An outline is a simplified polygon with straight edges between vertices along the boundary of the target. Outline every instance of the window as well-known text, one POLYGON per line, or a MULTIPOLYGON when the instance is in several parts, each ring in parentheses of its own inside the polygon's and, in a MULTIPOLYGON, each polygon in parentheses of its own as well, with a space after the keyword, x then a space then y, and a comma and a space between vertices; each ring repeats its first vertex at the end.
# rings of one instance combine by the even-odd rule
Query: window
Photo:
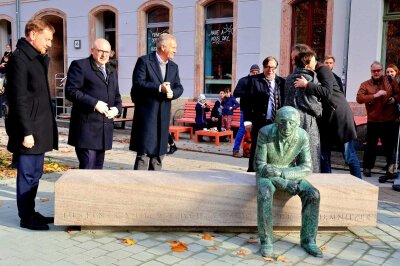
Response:
POLYGON ((384 15, 383 19, 384 23, 383 36, 383 41, 382 50, 383 48, 382 57, 382 62, 387 63, 385 64, 391 63, 395 63, 398 67, 400 64, 400 2, 397 0, 387 0, 385 2, 384 15))
POLYGON ((327 0, 301 0, 295 2, 292 6, 293 13, 292 22, 292 46, 297 43, 303 43, 308 45, 313 48, 317 55, 317 59, 323 59, 325 54, 326 27, 327 9, 327 0))
POLYGON ((205 7, 205 46, 204 69, 204 82, 205 94, 217 94, 226 87, 231 87, 232 81, 232 55, 233 33, 233 3, 226 1, 217 1, 205 7))
POLYGON ((156 7, 158 8, 151 9, 147 14, 147 53, 152 53, 150 52, 156 51, 156 42, 158 38, 158 36, 162 33, 169 32, 169 12, 168 8, 162 7, 156 7))
POLYGON ((116 22, 115 13, 110 11, 106 11, 103 13, 104 29, 104 38, 109 41, 110 44, 113 50, 117 49, 116 48, 116 27, 115 20, 116 22))

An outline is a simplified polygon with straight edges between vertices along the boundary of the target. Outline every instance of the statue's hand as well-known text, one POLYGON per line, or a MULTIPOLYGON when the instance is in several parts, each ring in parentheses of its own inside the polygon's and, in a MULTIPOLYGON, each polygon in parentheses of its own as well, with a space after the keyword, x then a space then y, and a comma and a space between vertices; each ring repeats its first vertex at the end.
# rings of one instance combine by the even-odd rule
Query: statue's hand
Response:
POLYGON ((286 190, 290 195, 294 195, 298 194, 298 183, 293 181, 290 181, 287 183, 286 190))
POLYGON ((282 175, 282 171, 278 168, 274 166, 267 166, 266 176, 267 175, 269 177, 281 177, 282 175))

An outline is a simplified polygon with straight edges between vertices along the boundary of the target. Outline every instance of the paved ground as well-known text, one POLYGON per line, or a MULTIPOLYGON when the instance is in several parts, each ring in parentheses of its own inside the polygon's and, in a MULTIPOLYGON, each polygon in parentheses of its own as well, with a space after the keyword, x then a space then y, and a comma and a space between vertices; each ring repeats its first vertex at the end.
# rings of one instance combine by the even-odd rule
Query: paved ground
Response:
MULTIPOLYGON (((383 171, 377 168, 372 177, 365 180, 380 187, 378 223, 376 228, 360 228, 354 227, 344 232, 320 232, 316 242, 322 249, 325 256, 321 259, 308 256, 299 246, 299 232, 275 232, 275 253, 282 256, 278 262, 266 262, 259 254, 259 244, 249 240, 257 237, 255 233, 222 233, 210 232, 214 236, 212 240, 205 240, 201 238, 203 232, 153 232, 131 231, 70 231, 65 227, 51 226, 51 231, 35 232, 20 228, 16 210, 15 195, 15 180, 11 179, 0 181, 0 265, 155 265, 262 265, 266 264, 287 265, 399 265, 400 257, 400 194, 391 190, 391 184, 377 184, 377 177, 383 171), (167 240, 177 240, 187 242, 189 250, 181 253, 171 252, 167 240), (119 238, 132 238, 138 242, 134 245, 122 244, 119 238), (216 247, 215 251, 208 248, 216 247)), ((172 156, 167 156, 164 161, 164 168, 172 170, 221 169, 228 171, 245 171, 247 167, 247 159, 230 157, 232 144, 224 143, 218 148, 211 143, 195 144, 184 135, 178 143, 179 151, 172 156)), ((129 130, 116 130, 114 149, 106 154, 106 169, 132 169, 135 153, 128 151, 129 130)), ((54 183, 61 174, 53 173, 44 176, 40 184, 37 201, 37 209, 44 214, 53 216, 54 183), (40 199, 50 199, 44 202, 40 199)), ((60 128, 61 136, 60 151, 48 153, 48 156, 64 163, 77 166, 77 162, 73 149, 65 144, 67 131, 60 128)), ((0 149, 4 149, 7 139, 2 122, 0 122, 0 149)), ((335 155, 335 172, 343 172, 341 156, 335 155)))

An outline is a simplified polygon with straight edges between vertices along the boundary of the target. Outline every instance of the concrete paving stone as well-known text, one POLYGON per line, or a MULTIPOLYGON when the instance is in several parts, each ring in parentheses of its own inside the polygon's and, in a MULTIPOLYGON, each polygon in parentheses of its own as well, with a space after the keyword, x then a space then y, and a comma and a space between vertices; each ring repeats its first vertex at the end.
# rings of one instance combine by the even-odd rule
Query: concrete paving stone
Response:
POLYGON ((214 246, 215 244, 214 240, 207 240, 201 239, 195 242, 200 245, 205 247, 214 246))
POLYGON ((400 242, 398 241, 394 241, 396 242, 388 242, 387 244, 391 247, 396 250, 400 250, 400 242))
POLYGON ((258 235, 256 234, 245 233, 241 233, 237 235, 237 237, 242 238, 247 240, 252 239, 257 239, 258 237, 258 235))
POLYGON ((167 255, 160 256, 160 257, 156 259, 156 260, 169 265, 173 265, 180 261, 181 261, 181 259, 171 255, 167 254, 167 255))
POLYGON ((259 265, 265 265, 265 260, 261 257, 258 259, 248 259, 243 261, 248 265, 256 266, 259 265))
POLYGON ((66 261, 59 261, 51 265, 54 266, 66 266, 77 265, 70 262, 66 261))
POLYGON ((399 260, 394 258, 391 258, 387 260, 381 265, 394 266, 398 266, 399 264, 399 260))
POLYGON ((115 241, 117 239, 114 237, 109 236, 105 236, 100 238, 95 238, 94 240, 100 243, 105 244, 115 241))
POLYGON ((210 262, 204 265, 207 266, 232 266, 232 264, 222 261, 218 260, 217 260, 210 262))
POLYGON ((73 246, 66 248, 59 251, 60 252, 64 254, 68 254, 66 255, 73 254, 80 254, 85 252, 88 251, 84 249, 79 247, 73 246))
POLYGON ((346 249, 337 255, 337 259, 338 258, 346 260, 350 260, 355 261, 359 259, 363 254, 357 250, 353 249, 346 249))
POLYGON ((279 247, 283 249, 287 249, 287 250, 291 248, 296 245, 295 243, 286 241, 284 240, 279 240, 275 242, 274 243, 274 248, 279 247))
POLYGON ((221 243, 220 247, 222 248, 231 250, 236 249, 240 247, 241 246, 230 242, 228 242, 225 241, 221 243))
POLYGON ((333 259, 330 263, 330 265, 334 265, 343 266, 352 265, 353 263, 353 261, 344 260, 342 259, 337 258, 333 259))
POLYGON ((398 239, 395 238, 389 235, 384 235, 386 236, 378 236, 378 238, 382 241, 387 243, 390 242, 398 242, 398 239))
POLYGON ((62 260, 68 257, 70 255, 68 254, 58 252, 50 251, 44 249, 42 250, 43 254, 42 258, 47 261, 51 263, 62 260))
POLYGON ((118 251, 114 251, 107 254, 109 256, 118 260, 120 260, 131 256, 132 255, 131 253, 124 250, 116 250, 118 251))
POLYGON ((75 240, 73 241, 84 242, 91 241, 93 238, 89 236, 85 235, 80 235, 76 236, 73 236, 71 239, 75 240))
POLYGON ((147 262, 141 265, 144 266, 162 266, 166 264, 160 262, 154 261, 151 261, 147 262))
POLYGON ((221 256, 227 253, 227 251, 226 250, 221 248, 217 246, 216 245, 216 250, 212 250, 206 249, 206 252, 208 252, 217 256, 221 256))
POLYGON ((214 234, 213 239, 215 241, 221 242, 226 240, 227 239, 231 237, 229 236, 224 235, 226 234, 214 234))
POLYGON ((195 253, 194 252, 186 250, 185 252, 172 252, 172 255, 181 259, 185 259, 191 256, 193 256, 191 255, 195 253))
POLYGON ((375 266, 379 264, 372 263, 367 261, 361 260, 353 264, 353 266, 375 266))
POLYGON ((93 240, 85 242, 84 242, 77 245, 75 246, 88 250, 93 249, 98 247, 102 245, 102 244, 93 240))
POLYGON ((93 259, 93 258, 94 257, 83 254, 79 254, 75 255, 72 254, 65 258, 65 262, 66 261, 70 262, 76 265, 85 264, 86 262, 87 261, 93 259))
POLYGON ((400 262, 400 249, 399 249, 396 251, 392 254, 391 254, 390 258, 394 258, 399 260, 400 262))
POLYGON ((113 232, 112 235, 113 236, 118 239, 119 238, 130 238, 130 235, 132 235, 128 232, 113 232))
POLYGON ((188 258, 184 260, 183 260, 176 265, 185 266, 200 266, 205 264, 206 262, 202 260, 192 258, 188 258))
POLYGON ((162 243, 151 238, 147 239, 146 239, 142 241, 139 241, 136 243, 140 245, 148 248, 156 246, 161 244, 162 243))
POLYGON ((209 262, 216 259, 219 256, 210 253, 208 252, 201 252, 199 253, 198 253, 192 256, 192 258, 199 259, 197 260, 202 260, 206 262, 209 262))
POLYGON ((134 239, 137 241, 140 241, 145 239, 149 237, 149 235, 145 233, 137 232, 133 233, 128 237, 134 239))
MULTIPOLYGON (((247 245, 243 245, 242 248, 250 250, 253 254, 258 252, 260 248, 260 245, 258 244, 245 244, 247 245)), ((274 248, 276 247, 274 244, 274 248)))
POLYGON ((367 254, 362 257, 362 261, 363 260, 373 263, 378 264, 382 264, 385 260, 385 259, 380 257, 374 256, 367 254))
POLYGON ((198 245, 200 244, 193 243, 189 245, 188 246, 188 250, 192 252, 198 252, 204 249, 204 246, 198 245))
POLYGON ((387 258, 391 253, 386 251, 373 249, 371 250, 366 254, 373 256, 375 256, 383 258, 387 258))
POLYGON ((348 243, 333 241, 328 241, 324 246, 326 249, 332 252, 336 253, 340 253, 348 244, 348 243))
POLYGON ((188 236, 192 238, 197 239, 198 239, 198 240, 202 238, 201 234, 197 233, 188 233, 187 237, 188 236))
POLYGON ((313 265, 321 265, 326 264, 326 263, 329 259, 322 257, 324 258, 320 258, 309 256, 303 260, 303 262, 313 265))
POLYGON ((243 259, 242 257, 241 257, 229 255, 226 255, 221 257, 220 256, 219 260, 229 263, 234 264, 238 263, 244 260, 243 259))
POLYGON ((290 249, 285 253, 284 254, 285 256, 302 257, 306 256, 308 254, 304 251, 305 250, 298 245, 295 245, 294 247, 290 249))
POLYGON ((366 250, 370 248, 368 244, 361 242, 357 242, 355 241, 351 243, 348 247, 349 248, 359 250, 366 250))
POLYGON ((122 249, 125 245, 122 243, 120 242, 122 241, 116 240, 119 242, 111 242, 100 246, 99 248, 103 249, 107 251, 114 251, 122 249))
POLYGON ((109 253, 106 250, 98 248, 95 249, 89 250, 81 254, 94 258, 102 256, 107 253, 109 253))
POLYGON ((144 262, 137 260, 136 260, 132 258, 126 258, 124 259, 123 259, 114 263, 115 265, 122 266, 133 266, 140 265, 144 262))
POLYGON ((122 250, 129 252, 131 254, 136 254, 141 252, 147 249, 146 247, 136 244, 137 245, 129 245, 125 246, 122 250))
POLYGON ((170 247, 169 243, 163 243, 163 244, 147 249, 146 251, 153 254, 158 255, 162 255, 171 252, 171 245, 170 247))
POLYGON ((234 237, 230 238, 224 241, 225 242, 226 242, 238 245, 239 246, 241 246, 247 243, 247 240, 239 237, 234 236, 236 237, 234 237))
POLYGON ((110 257, 108 255, 102 256, 101 256, 90 260, 86 262, 93 263, 91 264, 102 266, 111 265, 119 260, 116 259, 111 257, 110 257))
POLYGON ((154 258, 155 256, 154 254, 146 252, 147 251, 145 251, 135 254, 132 255, 131 258, 142 261, 148 261, 154 258))
POLYGON ((13 257, 9 257, 11 258, 8 258, 0 260, 0 265, 2 266, 19 265, 26 265, 27 262, 19 258, 13 257))
POLYGON ((182 237, 178 237, 177 240, 183 242, 187 244, 190 244, 198 240, 196 238, 196 240, 190 237, 182 236, 184 237, 180 236, 182 237))
POLYGON ((335 241, 339 242, 348 243, 352 242, 354 239, 354 237, 353 236, 345 235, 338 235, 334 236, 331 240, 331 241, 335 241))

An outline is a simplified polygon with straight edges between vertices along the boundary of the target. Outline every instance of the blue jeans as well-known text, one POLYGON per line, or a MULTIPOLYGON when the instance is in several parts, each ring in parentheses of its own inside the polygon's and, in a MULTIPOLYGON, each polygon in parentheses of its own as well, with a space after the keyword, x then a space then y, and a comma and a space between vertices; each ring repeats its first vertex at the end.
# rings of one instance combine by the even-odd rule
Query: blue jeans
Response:
POLYGON ((237 133, 234 144, 233 149, 233 151, 238 151, 240 150, 240 146, 243 138, 246 132, 246 130, 244 126, 244 118, 243 111, 241 111, 240 114, 240 126, 237 133))
MULTIPOLYGON (((353 141, 350 141, 346 143, 345 142, 344 147, 343 156, 345 163, 349 165, 350 173, 351 174, 361 179, 361 174, 360 163, 355 150, 353 141)), ((331 151, 321 151, 321 173, 332 173, 331 166, 331 151)))

